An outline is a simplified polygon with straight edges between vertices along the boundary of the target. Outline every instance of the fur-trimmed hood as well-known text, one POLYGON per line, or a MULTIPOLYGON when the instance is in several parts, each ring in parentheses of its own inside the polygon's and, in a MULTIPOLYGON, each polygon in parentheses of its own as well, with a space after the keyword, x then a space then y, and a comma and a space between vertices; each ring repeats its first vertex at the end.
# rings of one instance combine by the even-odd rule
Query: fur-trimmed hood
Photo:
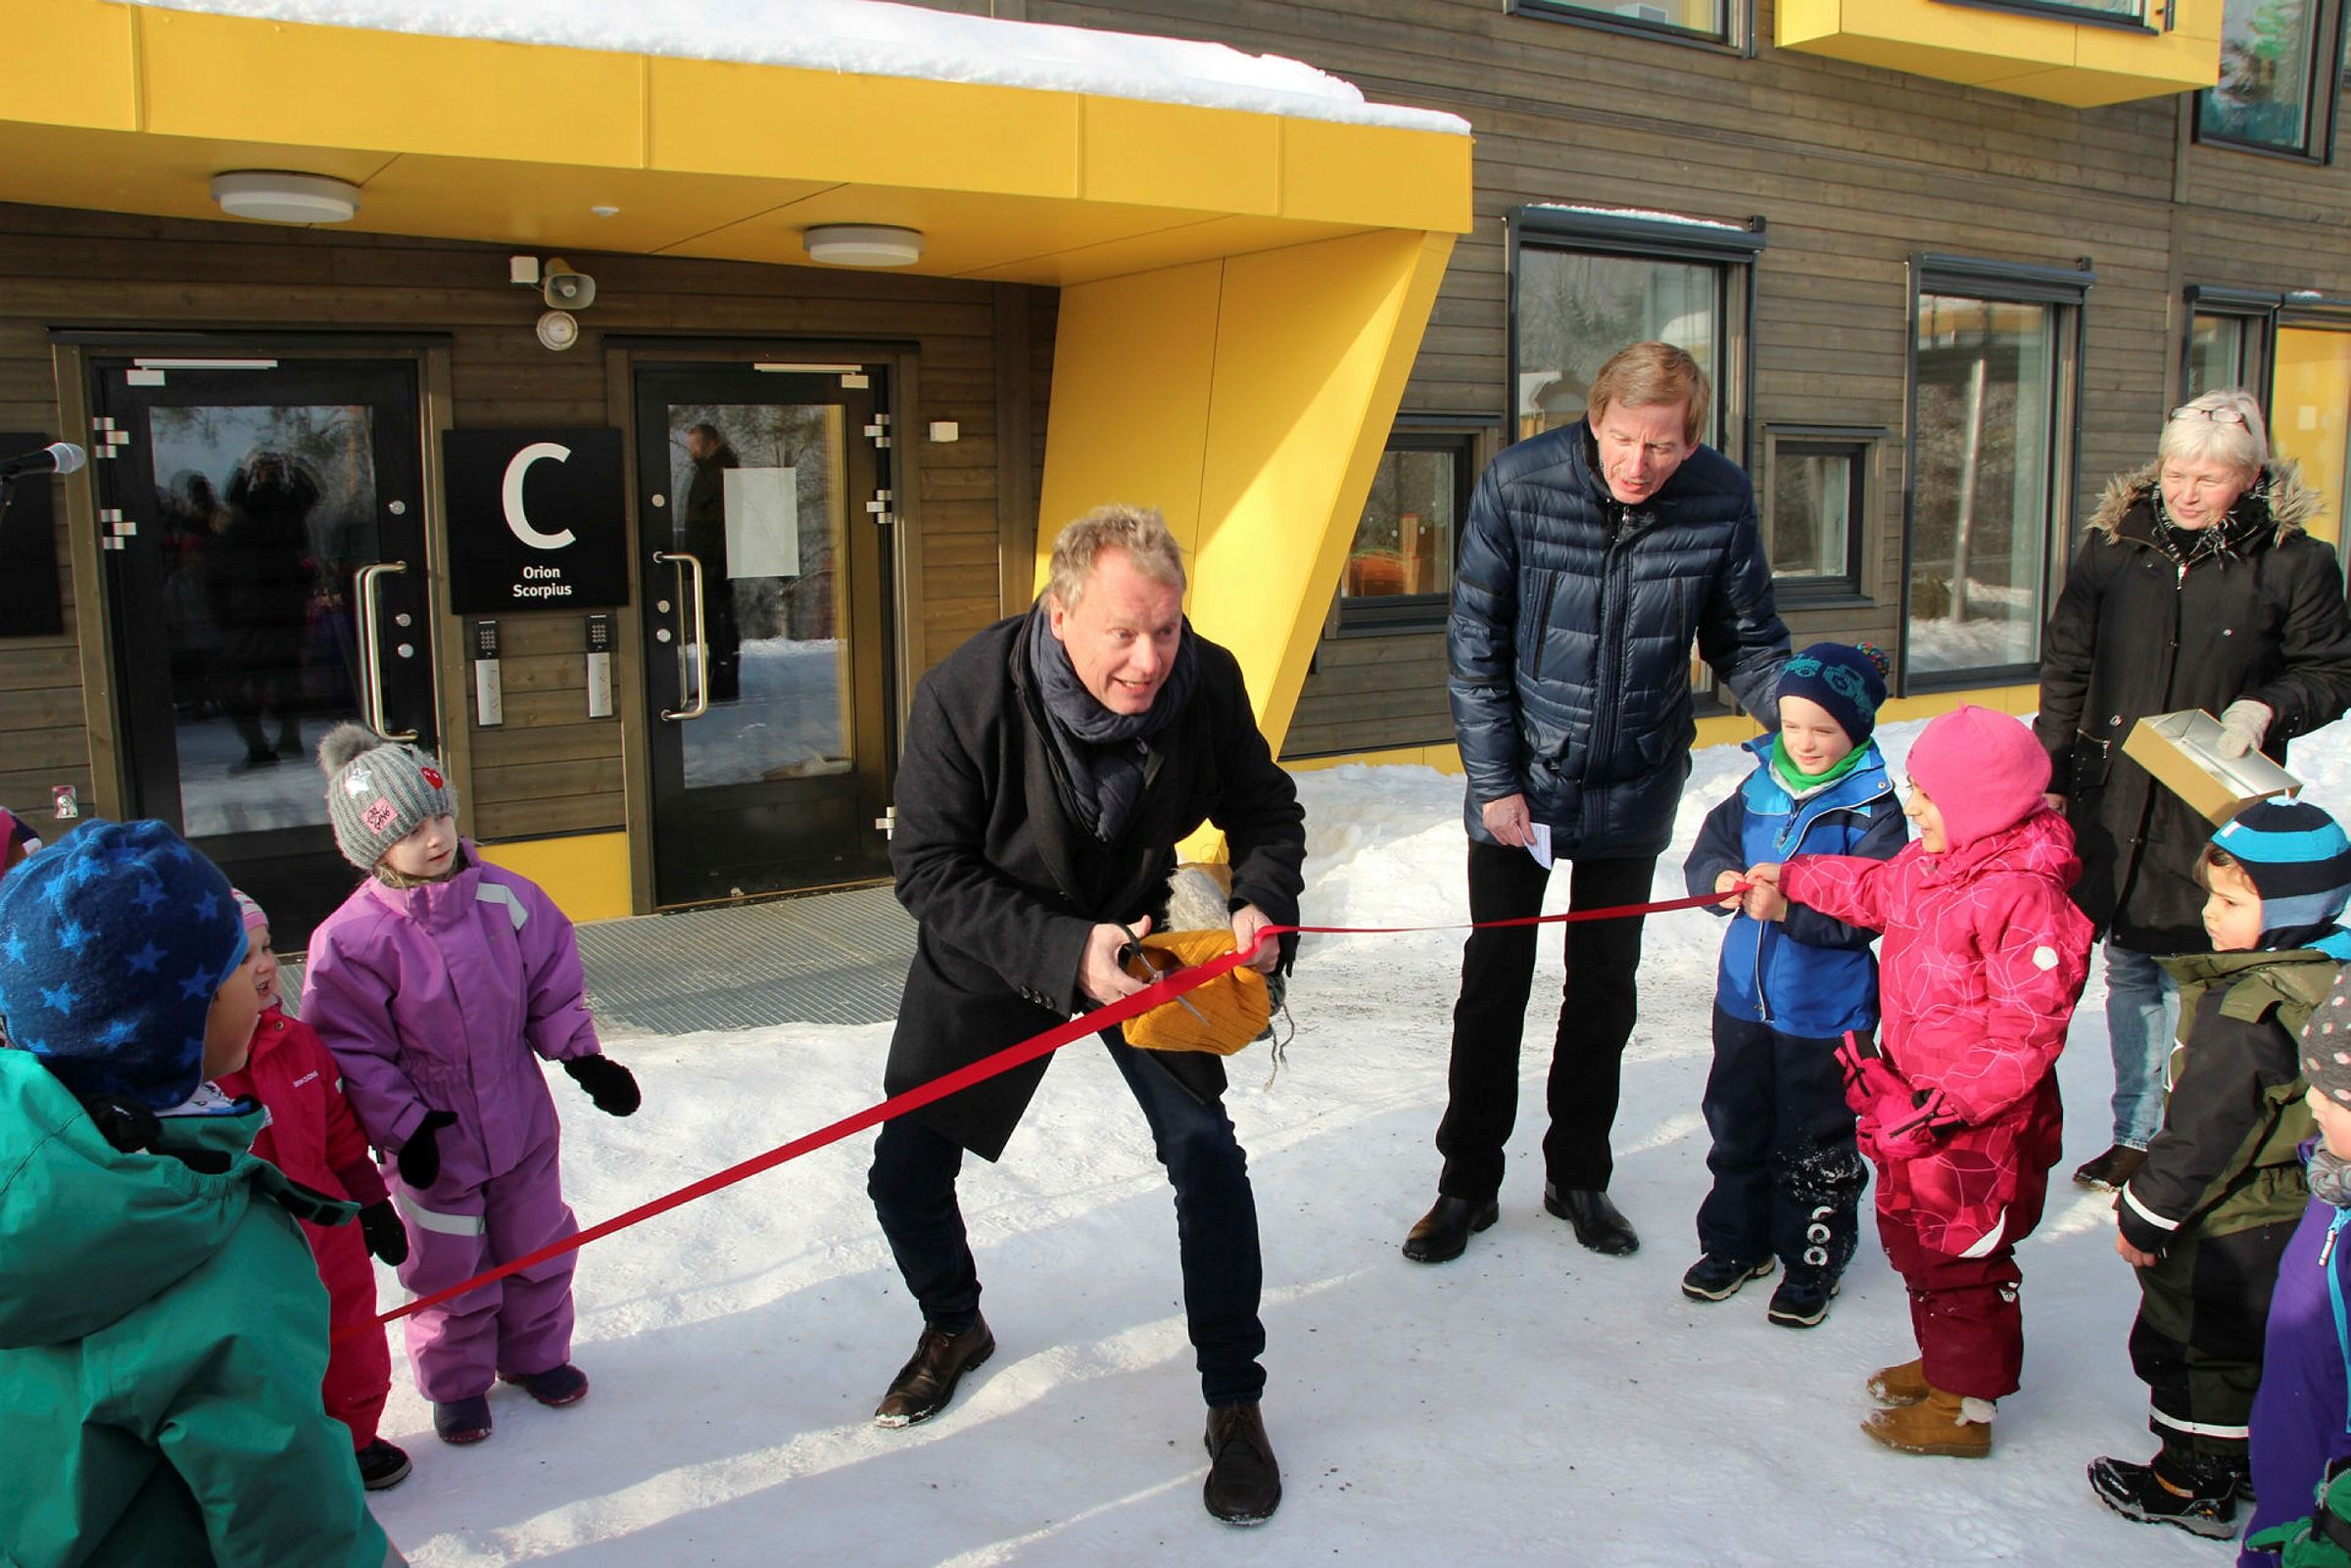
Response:
MULTIPOLYGON (((2308 522, 2323 513, 2327 503, 2322 494, 2302 481, 2298 465, 2292 459, 2275 458, 2264 467, 2262 478, 2249 494, 2266 502, 2276 539, 2281 541, 2304 532, 2308 522)), ((2152 498, 2157 486, 2160 462, 2158 458, 2135 470, 2112 476, 2087 528, 2105 534, 2109 541, 2116 539, 2121 521, 2134 506, 2152 498)))

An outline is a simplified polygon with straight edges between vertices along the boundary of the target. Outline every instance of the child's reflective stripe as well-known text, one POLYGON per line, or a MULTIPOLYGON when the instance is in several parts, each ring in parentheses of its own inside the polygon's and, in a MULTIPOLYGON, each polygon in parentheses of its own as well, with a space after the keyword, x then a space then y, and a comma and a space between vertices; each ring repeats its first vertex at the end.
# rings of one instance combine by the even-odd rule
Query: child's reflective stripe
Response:
POLYGON ((513 928, 519 930, 527 922, 528 914, 511 888, 500 883, 483 880, 477 882, 477 902, 501 904, 504 906, 513 928))
MULTIPOLYGON (((2320 1263, 2327 1273, 2329 1296, 2338 1343, 2344 1354, 2347 1376, 2351 1378, 2351 1323, 2347 1323, 2345 1298, 2339 1274, 2332 1265, 2332 1259, 2340 1234, 2351 1215, 2351 1210, 2338 1209, 2333 1216, 2320 1254, 2320 1263)), ((2345 1431, 2351 1435, 2351 1407, 2347 1407, 2345 1431)))
POLYGON ((423 1230, 441 1234, 459 1236, 479 1236, 485 1232, 485 1217, 478 1214, 450 1214, 426 1210, 417 1204, 407 1192, 395 1190, 395 1195, 399 1208, 423 1230))

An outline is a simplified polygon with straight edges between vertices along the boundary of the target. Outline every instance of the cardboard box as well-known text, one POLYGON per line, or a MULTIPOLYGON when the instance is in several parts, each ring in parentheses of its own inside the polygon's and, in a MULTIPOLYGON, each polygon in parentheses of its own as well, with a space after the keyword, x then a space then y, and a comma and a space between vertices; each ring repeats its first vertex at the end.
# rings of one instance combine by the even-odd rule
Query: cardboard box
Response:
POLYGON ((2257 800, 2299 791, 2303 783, 2256 749, 2239 758, 2224 758, 2217 749, 2222 728, 2218 720, 2200 709, 2141 717, 2125 739, 2123 751, 2213 824, 2221 825, 2257 800))

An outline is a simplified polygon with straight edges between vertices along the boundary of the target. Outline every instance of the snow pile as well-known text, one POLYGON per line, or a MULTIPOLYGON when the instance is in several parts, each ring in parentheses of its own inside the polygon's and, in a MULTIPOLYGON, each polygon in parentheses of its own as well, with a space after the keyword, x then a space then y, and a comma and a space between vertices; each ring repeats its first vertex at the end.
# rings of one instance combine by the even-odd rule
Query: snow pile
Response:
MULTIPOLYGON (((379 1517, 417 1564, 1125 1564, 1142 1562, 1718 1565, 1961 1562, 2220 1564, 2224 1548, 2105 1512, 2083 1479, 2091 1456, 2153 1450, 2125 1346, 2136 1288, 2112 1247, 2111 1200, 2065 1186, 2063 1172, 2105 1147, 2110 1077, 2096 972, 2060 1070, 2072 1122, 2047 1219, 2022 1250, 2028 1345, 2024 1391, 2002 1404, 1994 1458, 1975 1464, 1894 1455, 1859 1436, 1865 1374, 1913 1354, 1904 1292, 1870 1236, 1826 1325, 1801 1333, 1767 1324, 1764 1287, 1710 1307, 1681 1298, 1708 1140, 1699 1113, 1719 924, 1701 910, 1653 918, 1647 928, 1641 1022, 1627 1058, 1613 1191, 1647 1243, 1628 1260, 1591 1256, 1539 1208, 1543 1090, 1561 934, 1548 927, 1501 1220, 1455 1264, 1414 1266, 1396 1249, 1432 1195, 1461 934, 1309 937, 1290 999, 1300 1032, 1271 1087, 1262 1051, 1235 1058, 1228 1104, 1253 1164, 1267 1266, 1267 1424, 1286 1470, 1286 1502, 1264 1530, 1230 1532, 1200 1509, 1202 1413, 1181 1310, 1171 1200, 1137 1112, 1100 1050, 1065 1050, 1000 1165, 968 1161, 961 1188, 999 1351, 933 1423, 883 1433, 867 1418, 919 1328, 862 1191, 870 1133, 594 1246, 581 1255, 577 1357, 596 1382, 584 1405, 552 1412, 501 1389, 495 1439, 475 1450, 443 1448, 402 1367, 384 1430, 415 1454, 415 1477, 374 1500, 379 1517)), ((646 1086, 646 1110, 625 1122, 599 1117, 560 1075, 569 1197, 584 1219, 600 1218, 864 1106, 878 1095, 888 1029, 805 1027, 616 1042, 646 1086)), ((1349 767, 1300 776, 1311 829, 1307 916, 1318 924, 1384 925, 1466 919, 1460 782, 1423 769, 1349 767)), ((1680 894, 1679 864, 1703 816, 1748 770, 1728 745, 1700 751, 1657 893, 1680 894)), ((2294 750, 2319 801, 2351 801, 2351 746, 2333 730, 2294 750)), ((1880 733, 1898 777, 1916 724, 1880 733)))
POLYGON ((488 6, 469 0, 132 0, 158 8, 294 23, 879 75, 1080 93, 1466 135, 1467 121, 1441 112, 1368 103, 1355 85, 1293 59, 1248 55, 1225 45, 950 14, 876 0, 506 0, 488 6))

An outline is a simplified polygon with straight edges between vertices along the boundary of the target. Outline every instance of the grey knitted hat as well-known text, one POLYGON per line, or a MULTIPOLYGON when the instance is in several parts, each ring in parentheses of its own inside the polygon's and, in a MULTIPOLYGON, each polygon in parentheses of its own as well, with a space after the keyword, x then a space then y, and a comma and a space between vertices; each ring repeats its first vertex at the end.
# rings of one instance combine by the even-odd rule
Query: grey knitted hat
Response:
POLYGON ((2351 1106, 2351 966, 2346 966, 2338 974, 2328 996, 2309 1017, 2301 1035, 2302 1069, 2305 1080, 2339 1105, 2351 1106))
POLYGON ((389 849, 433 816, 456 813, 456 798, 437 760, 409 745, 392 742, 362 725, 348 722, 331 731, 319 744, 319 760, 328 780, 326 799, 338 848, 347 860, 362 871, 372 871, 389 849))

